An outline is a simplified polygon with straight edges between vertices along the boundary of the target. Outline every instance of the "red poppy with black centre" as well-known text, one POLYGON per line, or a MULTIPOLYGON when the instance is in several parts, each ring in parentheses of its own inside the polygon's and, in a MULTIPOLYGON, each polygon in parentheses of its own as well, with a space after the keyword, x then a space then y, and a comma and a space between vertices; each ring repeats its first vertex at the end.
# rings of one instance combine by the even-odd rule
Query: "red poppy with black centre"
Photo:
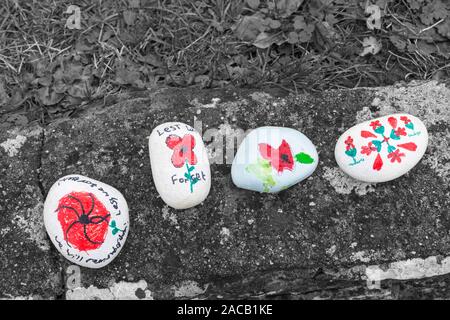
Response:
POLYGON ((262 143, 258 144, 260 154, 264 159, 269 160, 271 165, 278 173, 282 173, 285 169, 292 171, 294 166, 294 161, 290 146, 289 145, 286 140, 283 139, 279 147, 278 148, 274 148, 268 144, 262 143))
POLYGON ((57 210, 58 218, 62 228, 65 240, 69 246, 73 247, 81 251, 87 251, 99 248, 103 243, 106 237, 111 215, 104 205, 91 193, 84 192, 71 192, 60 199, 57 210))
POLYGON ((195 138, 190 134, 185 134, 182 138, 176 135, 171 135, 166 138, 166 144, 169 148, 173 150, 173 153, 171 159, 172 164, 177 168, 181 168, 186 162, 191 165, 195 165, 197 162, 197 158, 193 150, 195 146, 195 138))

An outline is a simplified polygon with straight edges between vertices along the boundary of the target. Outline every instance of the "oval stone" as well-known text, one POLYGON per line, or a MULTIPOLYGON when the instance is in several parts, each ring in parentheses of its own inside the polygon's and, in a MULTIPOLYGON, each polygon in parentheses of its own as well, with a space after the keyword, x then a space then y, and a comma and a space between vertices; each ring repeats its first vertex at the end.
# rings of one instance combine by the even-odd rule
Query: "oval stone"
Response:
POLYGON ((156 188, 162 199, 166 204, 176 209, 184 209, 192 207, 199 204, 206 198, 210 191, 211 181, 210 167, 207 152, 200 134, 192 127, 186 124, 179 122, 169 122, 157 126, 152 132, 149 138, 149 149, 152 175, 156 188))
POLYGON ((309 177, 314 171, 318 164, 318 155, 314 144, 302 133, 292 128, 276 127, 271 127, 267 126, 258 128, 250 132, 241 143, 232 164, 231 174, 234 184, 238 187, 254 191, 275 193, 284 190, 309 177))
POLYGON ((43 212, 45 228, 51 240, 59 252, 68 260, 83 267, 98 268, 105 266, 115 259, 123 247, 130 229, 128 207, 126 201, 120 192, 114 188, 104 183, 79 175, 69 175, 59 179, 50 189, 46 198, 43 212))
POLYGON ((418 163, 424 154, 426 150, 428 142, 428 133, 424 124, 417 118, 408 114, 393 114, 371 120, 358 124, 351 128, 341 135, 336 144, 335 149, 335 157, 338 164, 341 169, 350 176, 358 180, 375 183, 389 181, 399 177, 406 173, 418 163))

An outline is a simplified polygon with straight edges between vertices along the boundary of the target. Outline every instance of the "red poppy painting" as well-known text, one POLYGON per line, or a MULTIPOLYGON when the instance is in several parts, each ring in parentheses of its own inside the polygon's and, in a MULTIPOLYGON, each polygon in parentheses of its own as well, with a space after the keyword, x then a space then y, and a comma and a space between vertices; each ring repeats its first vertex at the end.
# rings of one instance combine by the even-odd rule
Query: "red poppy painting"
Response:
POLYGON ((71 192, 60 199, 56 212, 64 234, 64 240, 71 246, 81 251, 87 251, 99 248, 103 243, 106 237, 111 215, 103 204, 92 193, 84 192, 71 192))
POLYGON ((182 138, 176 135, 171 135, 166 138, 166 144, 169 148, 173 150, 173 153, 171 159, 172 164, 177 168, 181 168, 186 162, 191 165, 195 165, 197 162, 197 158, 193 150, 195 146, 195 138, 190 134, 185 134, 182 138))
POLYGON ((278 173, 282 173, 284 170, 288 170, 292 171, 294 167, 294 161, 290 146, 287 142, 283 139, 279 147, 278 148, 274 148, 268 144, 264 143, 261 143, 258 145, 261 156, 265 159, 270 161, 271 165, 278 173))

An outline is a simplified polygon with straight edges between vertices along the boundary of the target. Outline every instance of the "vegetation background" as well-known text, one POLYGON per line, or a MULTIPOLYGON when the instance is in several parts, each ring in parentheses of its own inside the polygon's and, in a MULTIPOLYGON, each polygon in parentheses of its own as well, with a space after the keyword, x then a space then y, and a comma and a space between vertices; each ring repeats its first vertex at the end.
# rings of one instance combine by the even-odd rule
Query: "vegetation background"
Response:
POLYGON ((132 90, 146 90, 163 86, 215 88, 227 86, 253 87, 276 86, 294 93, 347 87, 378 86, 416 79, 448 79, 450 68, 450 1, 444 0, 179 0, 96 0, 89 1, 47 0, 2 0, 0 6, 0 126, 25 125, 32 121, 48 122, 61 117, 69 117, 92 102, 108 104, 125 92, 132 90))

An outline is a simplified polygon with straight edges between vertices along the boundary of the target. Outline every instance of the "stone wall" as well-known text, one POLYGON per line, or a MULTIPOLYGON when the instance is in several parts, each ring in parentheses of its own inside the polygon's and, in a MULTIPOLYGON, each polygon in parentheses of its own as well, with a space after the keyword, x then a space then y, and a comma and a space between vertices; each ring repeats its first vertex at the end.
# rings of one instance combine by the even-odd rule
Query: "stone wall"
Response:
POLYGON ((168 89, 142 94, 137 98, 130 97, 109 107, 92 106, 71 119, 59 120, 45 127, 36 125, 0 132, 0 234, 1 298, 190 298, 194 297, 217 298, 271 297, 294 298, 365 298, 450 297, 448 287, 450 267, 450 186, 450 90, 436 81, 381 88, 330 91, 313 95, 287 95, 277 90, 253 90, 231 89, 216 90, 168 89), (212 163, 212 186, 210 194, 202 205, 187 210, 177 211, 165 205, 156 192, 151 176, 147 139, 152 129, 161 123, 174 120, 193 124, 202 121, 202 130, 217 129, 215 140, 206 142, 212 157, 219 157, 231 141, 224 138, 224 149, 217 150, 217 139, 264 125, 293 127, 304 133, 316 144, 320 159, 319 167, 309 179, 279 194, 260 194, 236 188, 231 181, 229 164, 212 163), (66 273, 70 263, 60 256, 47 238, 42 220, 42 208, 46 193, 58 177, 73 173, 81 174, 114 186, 124 194, 130 209, 131 229, 125 247, 115 261, 100 270, 81 269, 81 287, 75 289, 66 283, 72 278, 66 273), (428 126, 430 137, 428 150, 421 162, 405 176, 390 182, 375 185, 354 181, 340 171, 334 160, 334 145, 340 134, 358 122, 394 112, 406 112, 417 116, 428 126), (382 278, 382 283, 369 281, 382 278))

